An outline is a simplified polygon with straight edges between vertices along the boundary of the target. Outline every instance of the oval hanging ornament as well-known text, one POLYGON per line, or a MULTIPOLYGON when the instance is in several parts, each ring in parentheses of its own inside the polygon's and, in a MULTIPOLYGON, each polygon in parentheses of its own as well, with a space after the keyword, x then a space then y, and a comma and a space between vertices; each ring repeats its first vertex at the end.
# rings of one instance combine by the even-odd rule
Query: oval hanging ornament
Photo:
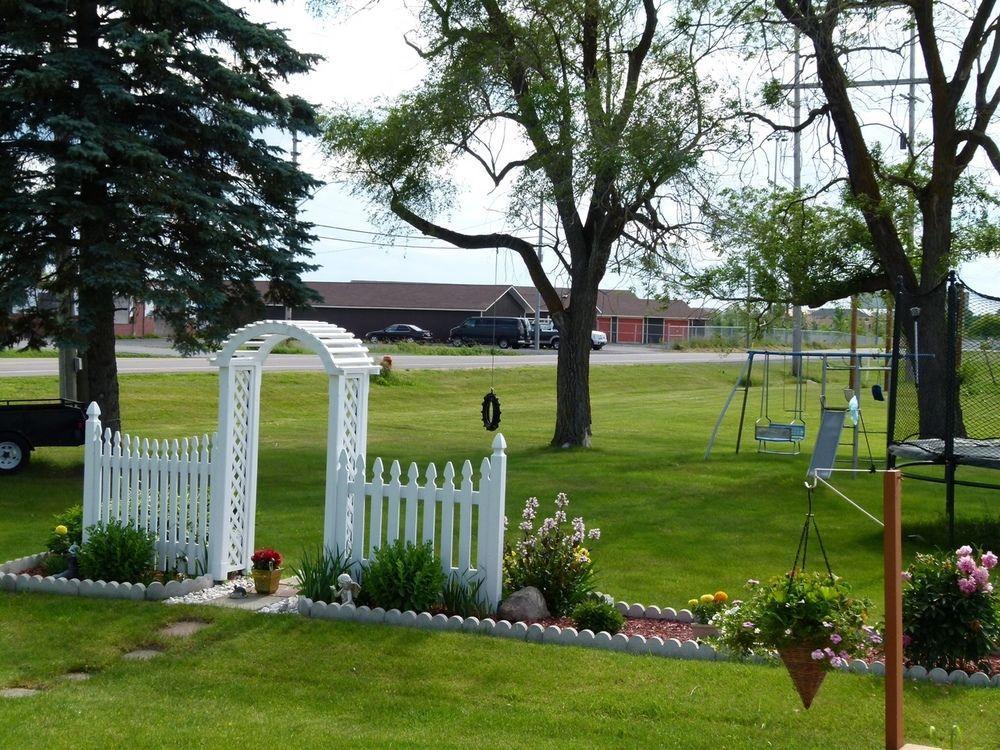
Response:
POLYGON ((484 427, 489 431, 495 431, 499 426, 501 419, 501 412, 500 403, 498 398, 492 389, 484 398, 482 404, 482 419, 484 427))

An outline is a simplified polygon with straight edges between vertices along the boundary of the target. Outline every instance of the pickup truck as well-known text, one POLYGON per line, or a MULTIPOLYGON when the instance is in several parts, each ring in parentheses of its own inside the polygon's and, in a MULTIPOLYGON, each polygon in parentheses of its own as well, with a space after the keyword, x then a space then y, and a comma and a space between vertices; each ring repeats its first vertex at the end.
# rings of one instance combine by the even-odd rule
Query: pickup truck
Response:
POLYGON ((76 446, 84 444, 86 413, 83 403, 61 399, 42 400, 0 400, 0 475, 17 473, 28 464, 31 452, 37 447, 50 446, 76 446))
MULTIPOLYGON (((559 333, 552 322, 543 320, 539 328, 539 344, 541 348, 546 348, 559 349, 560 341, 559 333)), ((591 335, 591 342, 593 350, 599 350, 607 344, 607 336, 603 332, 594 330, 591 335)), ((534 327, 533 320, 530 329, 529 341, 534 342, 534 327)))

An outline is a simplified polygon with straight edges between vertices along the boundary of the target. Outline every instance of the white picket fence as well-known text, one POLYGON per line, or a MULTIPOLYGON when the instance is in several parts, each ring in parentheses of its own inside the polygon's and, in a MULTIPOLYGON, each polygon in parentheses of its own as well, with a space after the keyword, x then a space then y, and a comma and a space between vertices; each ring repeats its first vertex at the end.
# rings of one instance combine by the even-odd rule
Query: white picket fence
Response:
POLYGON ((88 538, 87 530, 90 526, 116 521, 148 532, 154 536, 156 544, 156 567, 161 570, 174 569, 193 575, 206 573, 214 440, 207 435, 181 440, 148 440, 105 429, 102 434, 99 407, 93 402, 89 408, 86 429, 83 513, 84 541, 88 538))
POLYGON ((482 580, 480 595, 491 608, 498 606, 501 594, 506 473, 506 443, 499 433, 493 443, 493 455, 482 460, 476 483, 472 463, 465 460, 459 477, 450 461, 440 473, 434 463, 426 466, 421 483, 421 472, 415 463, 411 463, 404 482, 398 460, 390 465, 388 482, 384 476, 384 465, 380 457, 373 462, 371 479, 367 477, 364 457, 358 457, 352 472, 345 452, 339 460, 334 511, 324 535, 328 549, 335 552, 347 551, 352 562, 364 565, 381 545, 401 540, 414 543, 431 543, 440 560, 445 574, 463 576, 467 581, 482 580))

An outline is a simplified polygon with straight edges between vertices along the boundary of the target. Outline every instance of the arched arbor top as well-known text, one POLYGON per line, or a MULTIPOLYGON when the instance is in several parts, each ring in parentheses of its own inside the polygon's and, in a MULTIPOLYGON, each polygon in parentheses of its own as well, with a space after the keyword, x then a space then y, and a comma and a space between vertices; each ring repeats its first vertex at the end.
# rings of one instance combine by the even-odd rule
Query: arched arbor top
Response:
POLYGON ((323 363, 325 371, 332 376, 341 375, 378 374, 381 370, 360 340, 340 326, 320 321, 262 320, 237 329, 226 340, 211 362, 218 367, 228 367, 233 360, 251 360, 261 365, 273 348, 285 339, 295 339, 315 353, 323 363))

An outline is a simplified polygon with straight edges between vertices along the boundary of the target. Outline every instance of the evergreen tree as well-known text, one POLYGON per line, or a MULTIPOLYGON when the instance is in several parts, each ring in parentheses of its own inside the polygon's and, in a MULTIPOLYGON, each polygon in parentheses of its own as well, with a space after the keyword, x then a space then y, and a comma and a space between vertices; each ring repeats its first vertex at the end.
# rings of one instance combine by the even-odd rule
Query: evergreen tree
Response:
POLYGON ((26 339, 36 347, 46 338, 80 346, 85 358, 83 397, 98 401, 109 424, 118 426, 119 413, 113 325, 117 299, 146 299, 175 332, 176 343, 187 350, 212 344, 225 335, 238 311, 261 301, 252 280, 267 277, 275 303, 302 304, 310 296, 299 275, 310 268, 299 249, 310 240, 309 225, 296 219, 296 206, 317 184, 262 138, 265 128, 314 132, 315 111, 304 99, 279 93, 275 83, 310 69, 317 57, 293 50, 282 31, 249 21, 245 13, 218 0, 0 0, 0 346, 26 339))

